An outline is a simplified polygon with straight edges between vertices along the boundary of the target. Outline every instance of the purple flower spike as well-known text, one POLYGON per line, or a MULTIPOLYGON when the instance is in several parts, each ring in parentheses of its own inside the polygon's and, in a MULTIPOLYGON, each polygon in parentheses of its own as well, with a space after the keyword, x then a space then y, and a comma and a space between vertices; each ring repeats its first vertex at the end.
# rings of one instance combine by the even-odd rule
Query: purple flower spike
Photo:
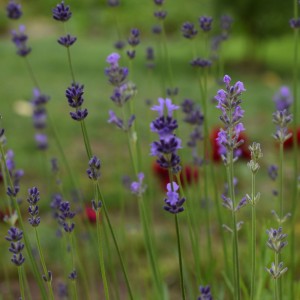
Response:
POLYGON ((144 176, 144 172, 143 174, 142 172, 138 174, 138 181, 136 182, 132 182, 130 186, 130 189, 132 193, 138 196, 141 196, 144 192, 146 188, 143 184, 144 176))
POLYGON ((17 49, 17 54, 20 56, 24 57, 28 55, 31 52, 31 48, 27 47, 27 43, 28 37, 25 33, 25 27, 24 25, 20 25, 19 28, 19 32, 18 32, 14 30, 11 32, 12 36, 12 40, 15 45, 16 45, 17 49))
POLYGON ((200 286, 199 290, 201 294, 199 298, 196 300, 213 300, 213 298, 211 294, 210 287, 209 285, 205 286, 200 286))
POLYGON ((97 181, 101 174, 100 173, 101 164, 100 159, 99 159, 95 156, 94 156, 90 159, 89 163, 89 167, 86 172, 89 178, 95 181, 97 181))
POLYGON ((23 256, 21 251, 24 249, 24 245, 21 241, 23 237, 23 232, 17 228, 15 227, 11 227, 8 231, 8 236, 5 237, 7 241, 11 242, 10 244, 9 251, 14 254, 13 255, 11 259, 12 263, 13 263, 18 267, 22 265, 24 263, 25 259, 23 256))
POLYGON ((35 136, 35 140, 37 144, 37 146, 40 150, 44 150, 48 148, 48 139, 46 134, 41 133, 37 133, 35 136))
POLYGON ((201 29, 205 32, 207 32, 211 30, 212 22, 213 21, 212 17, 203 16, 199 18, 199 24, 201 29))
POLYGON ((172 182, 172 186, 171 183, 168 183, 166 187, 167 189, 167 194, 166 192, 167 198, 166 197, 165 200, 166 206, 164 206, 164 209, 169 212, 173 214, 176 214, 181 212, 185 209, 182 206, 185 201, 185 198, 180 198, 179 194, 177 192, 179 188, 179 187, 176 182, 172 182))
POLYGON ((88 114, 88 110, 86 109, 79 109, 75 112, 70 112, 70 115, 73 120, 80 121, 84 120, 87 116, 88 114))
POLYGON ((183 25, 182 24, 181 31, 184 37, 188 39, 192 39, 193 38, 197 35, 198 31, 195 28, 193 23, 189 22, 185 22, 183 25))
POLYGON ((289 23, 291 28, 294 29, 299 29, 300 27, 300 18, 296 19, 294 18, 290 20, 289 23))
POLYGON ((14 0, 10 0, 6 8, 7 16, 8 18, 13 19, 15 20, 20 18, 22 15, 21 5, 14 2, 14 0))
POLYGON ((65 6, 64 2, 63 0, 60 4, 56 4, 58 5, 53 9, 52 10, 53 14, 53 18, 58 21, 65 22, 69 20, 71 18, 72 14, 70 10, 70 6, 68 5, 65 6))
POLYGON ((120 58, 120 55, 117 53, 113 53, 111 54, 107 57, 106 62, 110 64, 112 66, 118 66, 118 62, 120 58))
POLYGON ((65 47, 69 47, 75 43, 77 39, 78 38, 74 37, 69 34, 65 35, 67 36, 63 36, 61 37, 57 40, 59 44, 65 47))

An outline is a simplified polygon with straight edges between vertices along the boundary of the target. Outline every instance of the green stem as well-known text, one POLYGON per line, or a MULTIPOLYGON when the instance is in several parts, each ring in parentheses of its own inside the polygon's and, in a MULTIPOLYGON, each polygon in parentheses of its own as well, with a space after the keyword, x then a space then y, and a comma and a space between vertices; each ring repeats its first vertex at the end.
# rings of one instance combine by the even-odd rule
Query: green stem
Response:
POLYGON ((251 258, 252 256, 251 263, 252 261, 251 280, 251 300, 254 300, 255 294, 255 282, 256 262, 256 213, 255 204, 256 204, 254 200, 255 198, 255 175, 253 171, 252 173, 252 187, 251 198, 253 202, 252 203, 252 225, 251 223, 252 229, 251 237, 252 245, 252 253, 251 258))
MULTIPOLYGON (((100 209, 98 208, 96 212, 96 221, 97 229, 98 247, 98 251, 100 266, 101 273, 104 289, 105 294, 105 298, 108 300, 110 299, 108 286, 107 282, 105 265, 104 260, 103 241, 101 230, 103 229, 101 229, 100 209)), ((97 204, 100 201, 97 186, 95 183, 95 200, 97 204)))
POLYGON ((185 294, 184 284, 183 271, 182 257, 181 248, 180 234, 178 218, 177 214, 175 214, 175 223, 177 239, 178 253, 179 262, 180 274, 180 280, 181 290, 182 300, 184 300, 186 299, 185 294))
POLYGON ((54 298, 53 291, 52 287, 51 280, 49 280, 48 276, 48 272, 45 261, 44 257, 40 243, 39 235, 38 234, 37 227, 35 227, 35 233, 38 249, 38 250, 40 257, 41 262, 44 274, 46 276, 47 280, 48 289, 50 298, 51 299, 53 300, 54 298))
POLYGON ((105 218, 106 218, 109 229, 110 232, 116 249, 123 273, 125 280, 125 281, 129 295, 129 298, 132 300, 134 299, 133 296, 126 270, 122 255, 121 254, 117 241, 113 228, 111 224, 110 219, 106 206, 103 196, 102 196, 99 184, 97 182, 97 187, 99 195, 102 200, 102 205, 104 212, 105 218))
MULTIPOLYGON (((281 298, 280 294, 280 290, 278 289, 280 289, 279 285, 278 278, 274 278, 274 300, 280 300, 281 298)), ((279 254, 275 252, 275 272, 277 275, 278 265, 278 258, 279 254)))
POLYGON ((23 300, 27 299, 25 297, 25 291, 23 277, 23 273, 24 271, 23 266, 19 266, 18 269, 18 273, 20 288, 21 295, 21 299, 23 300))
POLYGON ((240 300, 240 292, 239 263, 238 242, 238 238, 237 225, 235 207, 235 196, 233 184, 234 175, 233 174, 233 151, 229 149, 227 158, 228 160, 228 164, 226 168, 227 170, 227 174, 229 190, 230 197, 232 201, 232 217, 233 245, 233 272, 234 276, 235 288, 234 294, 236 300, 240 300))
POLYGON ((29 61, 27 57, 25 55, 24 59, 25 59, 26 66, 29 72, 31 80, 33 81, 35 87, 39 90, 40 90, 38 82, 34 74, 33 70, 29 61))

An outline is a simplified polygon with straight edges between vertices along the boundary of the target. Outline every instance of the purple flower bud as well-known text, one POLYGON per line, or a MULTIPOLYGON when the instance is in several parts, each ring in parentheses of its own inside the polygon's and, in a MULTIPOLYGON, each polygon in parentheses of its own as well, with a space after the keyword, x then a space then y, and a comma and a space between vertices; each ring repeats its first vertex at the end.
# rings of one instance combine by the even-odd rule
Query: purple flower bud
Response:
POLYGON ((113 53, 111 54, 107 57, 106 62, 110 64, 112 66, 118 66, 118 62, 120 58, 120 55, 117 53, 113 53))
POLYGON ((189 22, 186 22, 182 25, 181 30, 181 31, 184 37, 188 39, 192 39, 193 38, 197 35, 198 31, 195 29, 194 24, 189 22))
POLYGON ((58 42, 59 44, 68 48, 69 47, 75 43, 77 39, 76 37, 72 36, 69 34, 65 35, 67 36, 63 36, 58 39, 58 42))
POLYGON ((212 17, 202 16, 199 19, 199 24, 201 29, 205 32, 207 32, 211 30, 212 22, 213 21, 212 17))
POLYGON ((90 159, 89 163, 89 167, 86 172, 87 172, 89 178, 96 181, 100 177, 100 173, 101 163, 99 159, 95 156, 94 156, 90 159))
POLYGON ((143 184, 144 176, 144 172, 143 174, 142 172, 138 174, 138 180, 136 183, 135 181, 131 183, 130 188, 131 192, 136 195, 139 196, 143 194, 146 188, 143 184))
POLYGON ((88 110, 86 109, 79 109, 75 112, 70 112, 70 115, 73 120, 80 121, 84 120, 87 116, 88 114, 88 110))
POLYGON ((22 15, 21 5, 14 2, 14 0, 10 0, 7 6, 6 7, 7 17, 14 20, 19 19, 22 15))
POLYGON ((12 36, 12 40, 15 45, 16 45, 17 49, 17 54, 22 57, 24 57, 28 55, 31 51, 31 48, 27 47, 27 43, 28 37, 24 32, 25 32, 25 27, 24 25, 20 25, 19 28, 19 32, 18 32, 14 30, 11 32, 12 36))
POLYGON ((62 1, 59 5, 58 3, 56 7, 52 9, 54 19, 62 22, 66 22, 67 21, 71 18, 72 14, 70 10, 70 6, 68 5, 65 6, 64 1, 62 1))

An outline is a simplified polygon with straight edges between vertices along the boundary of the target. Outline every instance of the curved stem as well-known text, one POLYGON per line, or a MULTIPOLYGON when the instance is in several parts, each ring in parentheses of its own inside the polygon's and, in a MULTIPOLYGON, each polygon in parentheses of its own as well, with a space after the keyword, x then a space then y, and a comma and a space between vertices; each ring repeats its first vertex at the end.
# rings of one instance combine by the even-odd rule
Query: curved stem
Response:
POLYGON ((250 300, 254 300, 255 294, 255 282, 256 262, 256 213, 255 204, 256 204, 254 200, 255 196, 255 175, 252 171, 252 187, 251 198, 253 202, 252 203, 252 225, 251 223, 252 230, 251 228, 252 234, 251 238, 252 244, 252 251, 251 260, 252 264, 251 277, 251 294, 250 300))

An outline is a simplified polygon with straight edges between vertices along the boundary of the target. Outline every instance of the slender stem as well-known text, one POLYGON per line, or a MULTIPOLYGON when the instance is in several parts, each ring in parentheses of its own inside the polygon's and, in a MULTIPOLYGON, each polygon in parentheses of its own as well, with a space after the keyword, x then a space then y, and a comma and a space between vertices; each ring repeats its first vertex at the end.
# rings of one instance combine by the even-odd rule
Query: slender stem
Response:
MULTIPOLYGON (((73 232, 72 232, 68 234, 70 248, 71 252, 71 256, 72 272, 75 270, 75 256, 74 249, 73 236, 73 232)), ((76 300, 78 299, 77 286, 77 282, 76 284, 77 279, 75 278, 76 279, 72 279, 73 295, 74 299, 76 300)))
POLYGON ((118 255, 119 260, 121 264, 122 269, 125 280, 130 299, 132 300, 134 299, 133 296, 126 270, 122 255, 121 254, 117 241, 113 228, 111 224, 110 219, 106 206, 103 196, 102 196, 99 184, 97 182, 97 187, 99 195, 102 200, 102 205, 105 217, 106 218, 109 229, 110 232, 113 239, 114 244, 118 255))
MULTIPOLYGON (((280 288, 279 285, 278 278, 274 278, 274 300, 280 300, 281 298, 279 288, 280 288)), ((275 254, 275 271, 277 274, 278 262, 278 257, 279 255, 276 251, 275 254)))
POLYGON ((35 227, 35 233, 38 249, 38 250, 40 257, 41 262, 44 274, 46 276, 47 280, 48 289, 49 293, 50 299, 54 299, 53 291, 52 287, 51 280, 49 280, 48 276, 48 272, 45 261, 44 257, 40 243, 39 235, 38 234, 37 227, 35 227))
POLYGON ((178 253, 179 260, 180 276, 181 292, 182 296, 182 300, 184 300, 186 299, 185 294, 184 282, 183 273, 182 254, 181 251, 181 247, 180 234, 178 218, 177 214, 175 214, 175 223, 177 239, 178 253))
POLYGON ((231 150, 229 151, 228 152, 228 164, 226 168, 227 169, 227 173, 229 190, 230 197, 232 201, 232 214, 233 246, 233 270, 235 286, 235 292, 234 292, 236 300, 240 300, 240 291, 239 264, 238 243, 238 238, 237 225, 235 207, 235 196, 233 184, 234 175, 233 174, 233 151, 231 150))
POLYGON ((20 288, 21 295, 21 299, 23 300, 27 299, 25 297, 25 291, 23 277, 23 273, 24 271, 23 266, 19 266, 18 269, 18 273, 20 288))
POLYGON ((256 204, 254 200, 255 196, 255 175, 253 171, 252 174, 252 190, 251 194, 252 204, 252 221, 251 228, 252 226, 251 235, 252 247, 252 252, 251 267, 252 265, 251 276, 251 300, 254 300, 255 294, 255 282, 256 262, 256 213, 255 204, 256 204))
POLYGON ((33 81, 35 87, 39 90, 40 90, 40 88, 37 80, 34 74, 33 70, 29 61, 27 57, 25 55, 24 59, 25 59, 26 66, 29 72, 31 80, 33 81))
MULTIPOLYGON (((109 295, 109 291, 107 282, 105 265, 104 260, 103 241, 101 230, 101 224, 100 213, 100 209, 98 208, 96 212, 96 221, 97 229, 98 247, 98 251, 100 266, 101 273, 104 289, 105 294, 105 298, 108 300, 110 299, 109 295)), ((97 204, 100 201, 97 186, 95 183, 95 200, 97 204)))

